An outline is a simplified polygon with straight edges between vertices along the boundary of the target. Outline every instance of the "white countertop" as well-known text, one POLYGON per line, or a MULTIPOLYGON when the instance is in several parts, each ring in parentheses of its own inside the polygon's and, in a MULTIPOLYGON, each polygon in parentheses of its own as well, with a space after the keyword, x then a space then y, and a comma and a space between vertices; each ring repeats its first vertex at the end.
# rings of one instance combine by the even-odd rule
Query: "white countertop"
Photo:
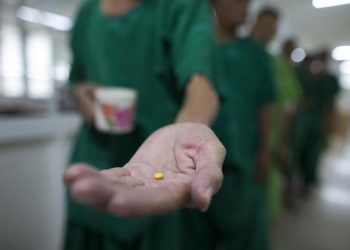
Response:
POLYGON ((59 114, 54 114, 23 116, 0 116, 0 144, 34 140, 41 139, 45 139, 63 135, 72 135, 76 133, 81 122, 81 118, 76 114, 72 113, 63 114, 57 113, 59 114))

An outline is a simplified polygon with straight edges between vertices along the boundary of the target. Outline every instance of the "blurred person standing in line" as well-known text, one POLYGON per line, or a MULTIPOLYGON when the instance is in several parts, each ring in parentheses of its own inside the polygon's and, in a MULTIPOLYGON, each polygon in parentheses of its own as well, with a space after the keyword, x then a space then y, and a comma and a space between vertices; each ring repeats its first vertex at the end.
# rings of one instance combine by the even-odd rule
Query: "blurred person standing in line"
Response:
MULTIPOLYGON (((73 63, 70 78, 79 106, 85 118, 77 139, 71 160, 72 163, 83 162, 102 170, 126 164, 145 139, 157 129, 172 123, 195 122, 209 125, 214 121, 218 105, 218 98, 210 82, 212 70, 213 23, 208 2, 200 0, 101 0, 87 0, 83 5, 78 14, 72 34, 73 63), (127 135, 112 135, 99 132, 92 123, 94 117, 93 104, 96 89, 103 86, 132 88, 138 92, 138 99, 136 123, 134 130, 127 135)), ((222 148, 208 128, 202 125, 185 123, 166 128, 155 134, 143 145, 132 159, 128 169, 140 174, 142 178, 124 173, 127 188, 115 189, 123 176, 117 175, 125 169, 113 169, 100 172, 84 166, 76 166, 67 172, 66 181, 71 187, 75 199, 99 209, 86 206, 69 198, 68 211, 68 222, 65 243, 65 250, 150 249, 181 249, 181 241, 178 230, 178 214, 133 220, 113 216, 102 211, 129 216, 140 216, 156 213, 164 213, 189 204, 203 210, 209 205, 212 196, 219 188, 222 177, 220 166, 220 160, 223 156, 222 148), (149 187, 144 182, 142 175, 153 176, 152 169, 145 163, 152 161, 154 165, 185 164, 188 169, 175 174, 173 182, 163 181, 169 186, 149 187), (179 160, 173 150, 186 154, 179 160), (186 158, 194 153, 198 156, 193 161, 186 158), (176 149, 172 142, 180 143, 176 149), (211 166, 201 169, 202 164, 211 166), (114 202, 113 196, 120 197, 114 202), (211 156, 218 158, 212 161, 211 156)))
MULTIPOLYGON (((270 148, 272 156, 271 165, 267 187, 267 200, 270 212, 272 218, 276 217, 280 212, 282 205, 282 185, 284 190, 285 205, 292 206, 292 170, 289 158, 293 156, 293 150, 291 146, 291 140, 296 112, 297 112, 302 92, 298 80, 296 73, 291 60, 291 54, 296 47, 293 40, 287 40, 282 46, 282 53, 271 58, 275 78, 276 90, 276 102, 274 106, 273 125, 270 141, 270 148), (285 176, 285 183, 283 186, 280 174, 281 169, 285 176)), ((279 14, 277 10, 272 8, 265 8, 259 12, 256 22, 252 30, 252 35, 267 46, 275 37, 277 30, 279 18, 279 14)))
POLYGON ((323 131, 324 144, 327 144, 332 132, 335 116, 336 109, 335 105, 336 99, 340 91, 340 87, 338 79, 334 74, 330 72, 329 67, 329 50, 324 50, 319 53, 318 58, 321 62, 323 66, 319 74, 320 79, 323 83, 325 89, 324 94, 325 94, 323 108, 325 124, 323 131))
POLYGON ((312 56, 307 57, 302 65, 298 69, 298 75, 303 91, 303 99, 304 107, 297 120, 297 133, 295 137, 295 145, 296 151, 294 164, 299 167, 302 179, 302 196, 308 197, 312 188, 318 181, 318 167, 323 145, 327 136, 328 124, 334 105, 335 98, 339 90, 339 86, 336 77, 329 73, 327 65, 328 61, 328 57, 327 53, 323 52, 312 56))
POLYGON ((214 130, 227 149, 227 156, 223 169, 225 178, 221 190, 213 199, 212 203, 207 213, 203 214, 191 210, 184 211, 184 236, 187 244, 185 249, 192 250, 214 250, 219 244, 223 249, 246 250, 254 249, 259 250, 269 249, 266 214, 264 201, 263 188, 269 161, 268 142, 270 126, 270 106, 274 101, 274 87, 273 76, 269 59, 263 44, 252 38, 239 38, 236 34, 238 28, 246 19, 250 0, 212 0, 213 6, 215 11, 217 39, 215 63, 215 83, 224 100, 214 130))
MULTIPOLYGON (((283 197, 284 206, 288 209, 295 209, 295 189, 294 182, 297 170, 292 164, 294 156, 293 138, 296 132, 296 123, 297 115, 302 108, 302 90, 298 78, 294 63, 291 59, 292 52, 297 48, 295 41, 291 39, 287 39, 282 46, 282 54, 274 57, 274 68, 276 79, 278 97, 275 108, 275 112, 274 131, 271 142, 276 166, 280 168, 284 174, 283 197)), ((269 192, 273 193, 273 189, 269 192)))

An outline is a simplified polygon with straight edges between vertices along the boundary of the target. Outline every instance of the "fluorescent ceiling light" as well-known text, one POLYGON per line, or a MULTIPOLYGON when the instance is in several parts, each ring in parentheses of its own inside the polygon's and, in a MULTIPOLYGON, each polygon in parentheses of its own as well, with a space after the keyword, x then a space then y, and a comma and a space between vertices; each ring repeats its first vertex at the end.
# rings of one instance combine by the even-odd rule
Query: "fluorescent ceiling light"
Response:
POLYGON ((18 8, 17 13, 17 17, 22 20, 25 21, 38 24, 58 30, 63 31, 69 31, 72 27, 73 24, 71 19, 65 16, 64 16, 49 12, 43 12, 37 9, 32 8, 24 6, 22 6, 18 8))
POLYGON ((17 17, 22 20, 33 23, 39 23, 40 21, 40 12, 39 10, 24 6, 21 6, 17 11, 17 17))
POLYGON ((339 46, 333 50, 332 55, 333 59, 341 61, 348 60, 350 60, 350 46, 339 46))
POLYGON ((44 12, 42 16, 41 24, 51 28, 63 31, 67 31, 71 29, 73 24, 72 23, 71 19, 67 17, 53 13, 48 12, 44 12))
POLYGON ((337 6, 341 5, 350 4, 350 0, 313 0, 313 6, 316 8, 321 8, 337 6))

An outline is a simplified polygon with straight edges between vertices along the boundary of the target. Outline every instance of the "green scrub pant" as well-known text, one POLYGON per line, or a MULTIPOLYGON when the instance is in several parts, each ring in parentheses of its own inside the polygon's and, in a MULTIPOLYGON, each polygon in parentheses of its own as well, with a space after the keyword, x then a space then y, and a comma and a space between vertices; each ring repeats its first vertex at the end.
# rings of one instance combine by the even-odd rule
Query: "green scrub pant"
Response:
MULTIPOLYGON (((181 227, 179 217, 179 213, 175 213, 171 215, 161 216, 159 218, 155 218, 152 224, 140 234, 126 239, 117 235, 114 233, 109 234, 102 230, 87 226, 82 223, 69 222, 66 232, 66 236, 64 249, 67 250, 166 250, 181 250, 182 243, 180 231, 181 227)), ((118 224, 116 228, 122 228, 123 224, 118 224)))
POLYGON ((266 202, 269 219, 275 219, 281 213, 282 209, 282 197, 283 181, 283 177, 280 172, 280 168, 281 168, 277 163, 273 162, 272 162, 268 173, 265 192, 266 192, 266 202))
MULTIPOLYGON (((252 177, 241 173, 235 169, 230 169, 224 172, 224 180, 222 188, 216 196, 214 196, 211 206, 207 212, 203 213, 193 210, 184 210, 182 215, 183 223, 183 239, 186 244, 183 249, 186 250, 214 250, 217 246, 221 246, 224 250, 264 250, 268 249, 267 222, 264 199, 263 190, 253 181, 252 177)), ((230 168, 227 165, 224 169, 230 168)))
POLYGON ((321 153, 322 143, 321 133, 322 131, 322 119, 321 115, 316 112, 309 112, 300 113, 297 119, 296 130, 294 139, 293 144, 293 155, 292 164, 294 168, 299 169, 302 176, 304 187, 308 188, 316 183, 317 179, 319 161, 321 153))

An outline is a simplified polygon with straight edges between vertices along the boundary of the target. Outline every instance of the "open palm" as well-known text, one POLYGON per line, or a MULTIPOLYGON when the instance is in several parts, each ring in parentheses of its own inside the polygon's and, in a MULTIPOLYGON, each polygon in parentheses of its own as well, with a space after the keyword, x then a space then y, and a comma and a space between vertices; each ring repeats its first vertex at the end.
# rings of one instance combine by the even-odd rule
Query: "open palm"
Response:
POLYGON ((207 126, 189 123, 183 123, 165 127, 157 131, 148 138, 128 163, 123 168, 114 168, 102 171, 98 171, 83 164, 75 165, 66 172, 65 177, 66 183, 71 186, 72 194, 76 200, 120 216, 129 217, 138 217, 153 214, 166 213, 185 206, 195 207, 205 211, 209 205, 211 198, 219 189, 223 178, 221 169, 225 154, 225 149, 215 135, 207 126), (154 175, 157 171, 164 173, 164 180, 155 180, 154 175))

